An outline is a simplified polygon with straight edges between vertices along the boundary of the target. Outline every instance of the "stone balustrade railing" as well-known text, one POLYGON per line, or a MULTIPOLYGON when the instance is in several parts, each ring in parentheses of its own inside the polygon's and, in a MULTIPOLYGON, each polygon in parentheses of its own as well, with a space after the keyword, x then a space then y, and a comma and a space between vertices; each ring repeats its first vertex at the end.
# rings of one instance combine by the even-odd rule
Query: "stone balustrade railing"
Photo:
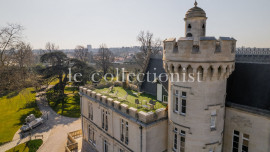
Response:
POLYGON ((81 93, 91 98, 103 103, 112 108, 123 113, 132 117, 144 123, 149 123, 163 118, 167 118, 167 111, 165 108, 161 108, 154 111, 156 112, 149 111, 151 112, 138 111, 138 109, 134 107, 130 107, 126 104, 125 104, 113 99, 101 94, 84 87, 80 87, 79 89, 80 93, 81 93))

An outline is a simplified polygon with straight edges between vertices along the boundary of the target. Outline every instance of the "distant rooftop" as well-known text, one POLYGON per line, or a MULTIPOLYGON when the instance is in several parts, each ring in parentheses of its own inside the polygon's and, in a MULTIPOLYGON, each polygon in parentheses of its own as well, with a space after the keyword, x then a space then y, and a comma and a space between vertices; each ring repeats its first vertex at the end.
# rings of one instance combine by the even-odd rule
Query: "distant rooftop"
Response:
POLYGON ((236 62, 239 63, 257 63, 266 64, 270 64, 270 48, 237 48, 236 53, 236 62))

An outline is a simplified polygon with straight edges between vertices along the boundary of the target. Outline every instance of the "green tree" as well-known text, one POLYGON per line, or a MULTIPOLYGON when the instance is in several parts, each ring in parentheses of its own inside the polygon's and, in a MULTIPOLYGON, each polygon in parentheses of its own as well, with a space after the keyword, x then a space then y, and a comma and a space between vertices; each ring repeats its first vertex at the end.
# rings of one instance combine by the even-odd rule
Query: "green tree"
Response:
POLYGON ((69 83, 69 68, 71 68, 74 74, 75 73, 81 73, 82 77, 78 77, 78 82, 74 82, 74 85, 79 86, 79 85, 83 85, 88 81, 90 81, 89 77, 90 75, 94 70, 94 68, 89 66, 84 62, 76 59, 71 59, 66 56, 66 54, 60 51, 53 51, 55 52, 50 52, 46 53, 41 56, 40 61, 47 64, 46 67, 41 70, 44 79, 58 79, 58 83, 54 86, 54 96, 57 96, 58 100, 57 99, 57 104, 61 102, 62 104, 62 115, 63 113, 64 106, 65 100, 65 93, 64 93, 66 85, 70 84, 69 83))

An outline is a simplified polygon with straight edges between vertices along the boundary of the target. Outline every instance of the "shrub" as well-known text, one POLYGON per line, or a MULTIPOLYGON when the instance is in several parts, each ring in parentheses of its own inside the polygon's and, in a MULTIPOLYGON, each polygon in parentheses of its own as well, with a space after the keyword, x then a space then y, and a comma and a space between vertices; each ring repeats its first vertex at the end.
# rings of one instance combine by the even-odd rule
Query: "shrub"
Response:
POLYGON ((36 152, 41 145, 42 145, 43 141, 40 139, 36 139, 38 140, 32 140, 27 142, 26 144, 29 149, 29 152, 36 152))

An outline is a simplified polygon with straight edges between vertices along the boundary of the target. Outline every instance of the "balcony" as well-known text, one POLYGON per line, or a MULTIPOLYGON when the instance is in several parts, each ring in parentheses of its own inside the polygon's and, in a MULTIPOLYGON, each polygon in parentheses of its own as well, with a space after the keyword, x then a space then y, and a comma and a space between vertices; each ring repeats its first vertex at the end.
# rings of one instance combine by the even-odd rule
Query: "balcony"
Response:
POLYGON ((82 144, 82 130, 76 130, 78 131, 69 132, 67 135, 67 146, 65 148, 65 152, 79 152, 81 150, 82 144))

